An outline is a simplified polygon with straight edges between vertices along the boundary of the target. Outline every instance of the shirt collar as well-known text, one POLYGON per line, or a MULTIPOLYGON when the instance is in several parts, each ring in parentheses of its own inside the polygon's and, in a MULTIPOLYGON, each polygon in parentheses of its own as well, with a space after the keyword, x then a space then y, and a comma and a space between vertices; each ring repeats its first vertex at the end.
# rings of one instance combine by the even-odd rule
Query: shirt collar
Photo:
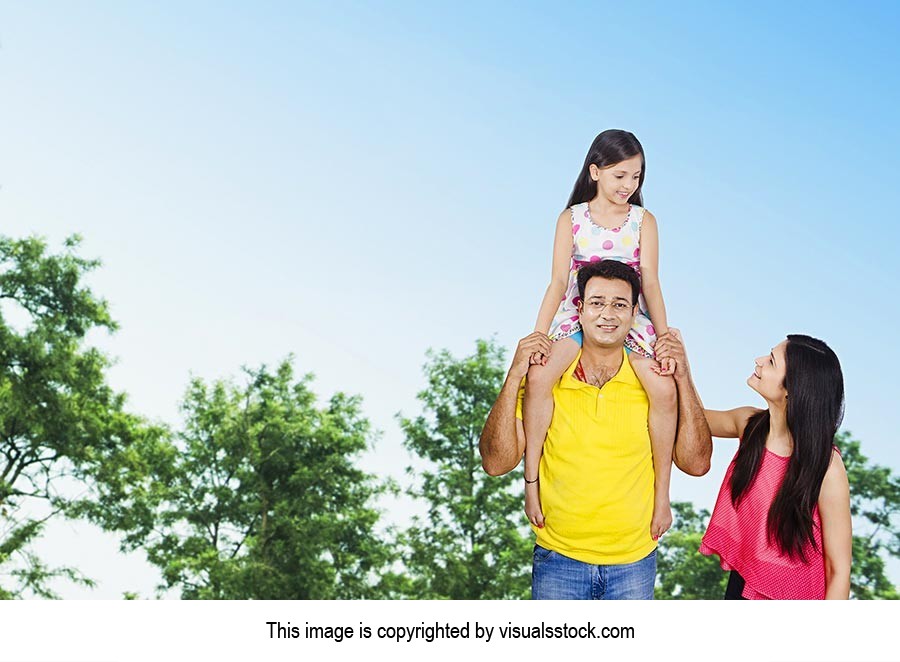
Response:
MULTIPOLYGON (((583 352, 580 349, 575 359, 566 370, 561 377, 559 384, 561 388, 568 388, 573 389, 588 388, 597 389, 598 387, 579 380, 573 375, 583 352)), ((606 384, 615 382, 632 385, 640 384, 631 366, 626 352, 623 346, 622 352, 623 360, 620 368, 617 372, 606 384)))

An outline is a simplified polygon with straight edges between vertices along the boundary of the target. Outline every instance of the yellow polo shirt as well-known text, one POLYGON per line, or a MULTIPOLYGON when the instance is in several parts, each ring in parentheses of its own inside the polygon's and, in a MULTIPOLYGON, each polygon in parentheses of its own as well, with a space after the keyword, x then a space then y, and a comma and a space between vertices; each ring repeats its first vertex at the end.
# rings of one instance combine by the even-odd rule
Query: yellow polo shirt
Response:
MULTIPOLYGON (((654 474, 648 424, 649 401, 623 350, 623 361, 619 372, 601 388, 582 382, 574 377, 580 354, 553 388, 554 412, 543 450, 539 471, 541 504, 545 520, 544 528, 532 527, 541 546, 583 562, 603 565, 632 563, 645 557, 657 547, 650 534, 654 495, 654 474)), ((519 393, 517 417, 522 418, 523 385, 519 393)))

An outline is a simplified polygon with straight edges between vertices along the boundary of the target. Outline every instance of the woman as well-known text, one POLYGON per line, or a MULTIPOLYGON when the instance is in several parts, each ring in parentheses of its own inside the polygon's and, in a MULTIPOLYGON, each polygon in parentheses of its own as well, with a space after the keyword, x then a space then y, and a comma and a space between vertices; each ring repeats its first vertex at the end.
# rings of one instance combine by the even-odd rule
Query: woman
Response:
POLYGON ((746 407, 725 411, 704 410, 713 437, 740 438, 740 446, 726 473, 700 552, 719 555, 722 568, 731 572, 725 599, 848 599, 852 550, 849 489, 846 471, 833 440, 842 419, 844 402, 843 378, 837 356, 823 341, 803 335, 790 335, 767 355, 756 359, 754 371, 746 382, 766 400, 767 410, 746 407))

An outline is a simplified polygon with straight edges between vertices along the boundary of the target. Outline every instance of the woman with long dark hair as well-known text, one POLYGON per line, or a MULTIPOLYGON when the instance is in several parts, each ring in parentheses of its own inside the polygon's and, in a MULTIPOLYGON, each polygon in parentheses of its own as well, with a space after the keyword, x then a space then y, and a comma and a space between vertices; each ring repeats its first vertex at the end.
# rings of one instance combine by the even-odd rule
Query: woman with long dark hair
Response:
POLYGON ((790 335, 766 356, 757 358, 748 385, 766 400, 767 410, 745 407, 727 411, 705 411, 712 437, 740 438, 739 448, 726 473, 700 552, 718 555, 723 569, 731 572, 725 599, 845 599, 849 598, 852 545, 848 478, 834 439, 842 418, 844 403, 843 377, 837 356, 823 341, 804 335, 790 335))
MULTIPOLYGON (((544 527, 544 516, 540 501, 539 473, 544 441, 553 416, 552 390, 567 369, 579 358, 582 342, 579 309, 581 303, 575 278, 580 268, 593 262, 610 259, 625 263, 636 271, 641 281, 639 310, 624 342, 629 363, 649 398, 649 429, 654 469, 654 503, 647 539, 657 540, 673 523, 668 495, 677 420, 677 392, 671 376, 675 363, 658 363, 654 357, 653 343, 667 330, 666 312, 658 276, 659 243, 656 218, 643 207, 642 191, 646 168, 644 152, 639 140, 630 132, 614 129, 601 132, 592 143, 577 177, 566 207, 556 221, 551 278, 538 313, 535 332, 546 333, 552 342, 549 355, 533 354, 525 388, 523 415, 525 439, 525 512, 534 528, 544 527)), ((604 381, 596 377, 601 368, 582 360, 577 367, 587 383, 600 387, 604 381)), ((612 306, 626 304, 609 302, 610 308, 603 307, 605 329, 612 333, 616 324, 612 306)))

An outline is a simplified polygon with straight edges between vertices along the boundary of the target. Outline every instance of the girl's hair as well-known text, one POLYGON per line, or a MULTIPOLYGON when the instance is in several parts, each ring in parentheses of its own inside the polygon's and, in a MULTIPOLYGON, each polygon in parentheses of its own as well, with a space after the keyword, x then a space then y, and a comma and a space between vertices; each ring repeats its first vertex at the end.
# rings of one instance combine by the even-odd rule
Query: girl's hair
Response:
MULTIPOLYGON (((834 438, 843 417, 844 405, 844 389, 841 368, 837 356, 823 341, 804 335, 787 335, 784 386, 788 394, 786 411, 787 425, 793 441, 793 450, 783 482, 770 507, 767 522, 767 538, 791 558, 798 557, 805 562, 804 546, 809 543, 815 548, 813 532, 813 511, 817 503, 822 483, 830 463, 834 438)), ((754 481, 761 463, 770 426, 770 412, 766 410, 751 417, 744 429, 730 484, 732 503, 736 506, 754 481)))
POLYGON ((577 178, 568 202, 568 207, 592 200, 597 194, 597 183, 590 177, 590 165, 594 164, 600 168, 605 168, 633 157, 639 154, 641 158, 641 169, 638 186, 630 197, 629 202, 643 207, 641 191, 645 176, 645 162, 643 149, 639 141, 632 133, 623 130, 611 129, 602 132, 595 138, 588 151, 582 168, 577 178))

